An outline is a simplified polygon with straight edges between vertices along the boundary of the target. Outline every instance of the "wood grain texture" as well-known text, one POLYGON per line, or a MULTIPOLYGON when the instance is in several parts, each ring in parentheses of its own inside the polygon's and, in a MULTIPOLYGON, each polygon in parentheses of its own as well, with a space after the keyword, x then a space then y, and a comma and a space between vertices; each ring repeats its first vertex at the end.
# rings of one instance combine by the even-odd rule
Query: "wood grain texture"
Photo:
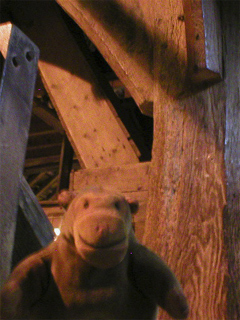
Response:
POLYGON ((105 59, 109 64, 127 88, 144 114, 152 115, 152 88, 153 84, 152 73, 152 60, 153 36, 151 33, 150 26, 153 7, 149 4, 149 0, 120 0, 116 1, 110 0, 104 1, 74 0, 72 1, 56 0, 70 16, 74 19, 100 51, 105 59))
POLYGON ((153 47, 156 40, 161 43, 159 61, 162 65, 162 75, 159 80, 172 96, 178 97, 185 96, 202 89, 221 79, 221 35, 219 27, 219 17, 217 7, 213 0, 204 0, 160 1, 156 4, 154 0, 107 0, 103 1, 85 0, 76 0, 70 1, 56 0, 62 7, 79 25, 99 50, 129 91, 144 114, 152 115, 153 57, 153 47), (158 28, 154 29, 152 17, 157 10, 158 28), (180 37, 186 39, 180 51, 178 50, 180 37), (169 79, 173 80, 172 74, 175 74, 175 81, 169 85, 169 79), (172 28, 173 34, 169 32, 172 28))
MULTIPOLYGON (((166 99, 166 109, 155 112, 155 136, 149 194, 150 194, 145 233, 145 243, 153 248, 164 257, 177 274, 183 285, 190 304, 191 312, 190 319, 225 319, 226 297, 225 277, 227 273, 224 255, 223 230, 223 211, 226 203, 223 155, 223 146, 224 104, 221 98, 222 87, 216 88, 184 102, 180 105, 166 99), (164 131, 157 130, 164 125, 164 131)), ((168 319, 162 313, 159 319, 168 319)))
POLYGON ((184 17, 186 28, 187 56, 188 54, 188 72, 189 80, 191 81, 193 86, 203 88, 208 84, 219 82, 222 76, 222 41, 220 21, 220 11, 215 1, 213 0, 182 0, 184 11, 184 17))
POLYGON ((119 190, 122 192, 129 192, 144 191, 148 190, 148 175, 150 162, 145 163, 141 163, 128 165, 118 166, 113 166, 106 168, 89 169, 85 169, 74 172, 71 178, 71 188, 74 190, 85 188, 94 185, 100 185, 104 187, 108 187, 119 190))
POLYGON ((226 79, 225 78, 227 96, 226 105, 227 110, 226 115, 227 124, 226 129, 225 156, 227 179, 227 205, 225 214, 224 225, 226 237, 226 243, 228 251, 229 268, 228 305, 228 319, 235 320, 240 319, 240 267, 240 221, 239 217, 240 207, 240 172, 239 168, 240 150, 240 54, 240 2, 238 1, 223 1, 221 4, 223 19, 224 41, 225 52, 224 56, 226 79))
POLYGON ((18 17, 18 22, 20 26, 39 47, 41 51, 41 59, 39 62, 39 69, 44 83, 52 102, 58 113, 59 117, 78 158, 84 167, 89 168, 131 163, 138 163, 138 157, 130 144, 126 135, 112 111, 113 107, 101 91, 92 71, 82 53, 64 23, 58 10, 57 3, 50 1, 22 1, 15 3, 11 8, 13 16, 18 17))
POLYGON ((7 52, 10 38, 11 33, 12 29, 12 24, 10 23, 4 23, 0 24, 0 40, 1 38, 0 46, 0 50, 4 58, 6 59, 7 52))
MULTIPOLYGON (((150 170, 149 197, 144 242, 160 254, 169 264, 175 272, 183 286, 190 305, 190 320, 226 319, 226 284, 227 266, 224 253, 223 224, 223 211, 226 204, 224 165, 225 96, 224 91, 224 84, 219 84, 192 97, 179 101, 172 99, 162 87, 159 78, 161 74, 161 65, 158 61, 161 43, 156 42, 154 78, 156 78, 154 89, 154 139, 152 165, 150 170)), ((159 315, 159 319, 170 319, 162 310, 159 315)), ((164 5, 174 6, 174 1, 166 1, 164 5)), ((172 30, 177 31, 172 24, 172 30)), ((179 49, 181 44, 179 38, 179 49)))

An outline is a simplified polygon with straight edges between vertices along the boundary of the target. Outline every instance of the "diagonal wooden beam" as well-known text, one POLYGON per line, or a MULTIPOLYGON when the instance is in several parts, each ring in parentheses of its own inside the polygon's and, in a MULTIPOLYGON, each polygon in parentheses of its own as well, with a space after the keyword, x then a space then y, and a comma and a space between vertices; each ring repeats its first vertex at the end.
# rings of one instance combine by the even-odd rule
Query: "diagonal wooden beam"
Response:
POLYGON ((56 3, 49 1, 18 1, 16 6, 12 1, 11 14, 18 19, 19 24, 24 31, 37 43, 41 51, 41 59, 39 62, 39 68, 45 87, 58 114, 64 128, 79 160, 83 166, 89 168, 105 166, 113 164, 135 163, 139 161, 136 154, 128 140, 128 138, 116 119, 111 104, 102 93, 95 79, 94 74, 71 35, 63 21, 60 14, 56 3))
POLYGON ((6 58, 7 54, 8 46, 9 46, 9 42, 13 25, 9 22, 8 22, 0 25, 0 40, 1 38, 0 45, 0 50, 4 58, 6 58))
POLYGON ((43 103, 34 101, 33 104, 33 113, 38 117, 41 119, 50 126, 62 134, 64 133, 64 131, 61 124, 59 120, 52 110, 51 109, 46 107, 43 103))
POLYGON ((169 1, 159 1, 160 7, 156 8, 153 0, 105 0, 101 1, 89 0, 74 0, 70 1, 56 0, 61 7, 69 14, 84 31, 99 50, 129 91, 144 114, 152 115, 153 101, 153 49, 156 41, 161 43, 161 51, 158 62, 161 67, 161 76, 159 80, 161 86, 176 98, 191 94, 221 80, 222 68, 220 24, 220 18, 216 1, 212 0, 180 0, 174 5, 169 1), (157 26, 154 30, 153 16, 156 10, 158 14, 157 26), (184 43, 179 53, 179 44, 184 38, 184 43), (172 24, 176 28, 172 35, 171 28, 172 24))
POLYGON ((153 35, 149 34, 148 29, 150 20, 148 19, 152 14, 152 8, 149 4, 149 0, 133 1, 80 1, 76 0, 70 1, 56 0, 62 7, 77 23, 96 46, 111 67, 124 84, 144 114, 152 115, 153 105, 152 86, 153 88, 152 69, 152 61, 153 35))

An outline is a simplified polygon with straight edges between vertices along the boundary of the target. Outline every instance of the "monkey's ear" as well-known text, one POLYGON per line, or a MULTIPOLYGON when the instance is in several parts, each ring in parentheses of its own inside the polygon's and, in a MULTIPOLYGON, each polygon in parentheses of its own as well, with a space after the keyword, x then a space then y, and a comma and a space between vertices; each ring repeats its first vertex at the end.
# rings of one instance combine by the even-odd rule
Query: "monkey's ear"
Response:
POLYGON ((134 214, 138 212, 139 208, 139 204, 138 200, 134 200, 130 198, 127 197, 126 199, 130 207, 131 213, 134 214))
POLYGON ((75 192, 64 189, 62 189, 58 195, 58 198, 57 198, 59 205, 66 209, 67 209, 70 204, 75 197, 76 197, 77 193, 75 192))

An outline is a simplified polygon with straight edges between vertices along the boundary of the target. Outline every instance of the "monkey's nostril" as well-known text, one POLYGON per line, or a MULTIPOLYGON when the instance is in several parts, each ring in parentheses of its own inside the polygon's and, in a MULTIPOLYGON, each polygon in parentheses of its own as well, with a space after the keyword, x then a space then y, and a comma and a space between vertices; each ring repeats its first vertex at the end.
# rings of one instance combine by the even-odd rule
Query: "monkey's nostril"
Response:
POLYGON ((106 236, 109 232, 109 226, 106 224, 101 224, 103 225, 98 225, 96 228, 96 230, 98 234, 104 236, 102 235, 106 236))
POLYGON ((90 201, 86 200, 84 201, 84 205, 83 205, 86 210, 89 206, 89 202, 90 201))

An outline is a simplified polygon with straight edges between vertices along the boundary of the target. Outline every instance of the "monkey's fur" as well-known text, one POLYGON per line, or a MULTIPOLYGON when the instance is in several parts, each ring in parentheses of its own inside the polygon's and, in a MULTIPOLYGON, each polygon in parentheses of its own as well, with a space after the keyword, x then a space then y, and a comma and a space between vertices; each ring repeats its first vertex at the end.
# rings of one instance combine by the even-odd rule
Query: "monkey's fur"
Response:
POLYGON ((188 304, 179 283, 169 267, 156 255, 145 247, 138 243, 134 236, 131 225, 131 214, 136 212, 138 207, 136 202, 127 201, 123 196, 100 188, 94 188, 80 194, 75 197, 66 212, 60 236, 55 241, 45 248, 27 258, 16 267, 1 292, 1 319, 155 319, 158 306, 162 307, 174 318, 185 319, 188 314, 188 304))

